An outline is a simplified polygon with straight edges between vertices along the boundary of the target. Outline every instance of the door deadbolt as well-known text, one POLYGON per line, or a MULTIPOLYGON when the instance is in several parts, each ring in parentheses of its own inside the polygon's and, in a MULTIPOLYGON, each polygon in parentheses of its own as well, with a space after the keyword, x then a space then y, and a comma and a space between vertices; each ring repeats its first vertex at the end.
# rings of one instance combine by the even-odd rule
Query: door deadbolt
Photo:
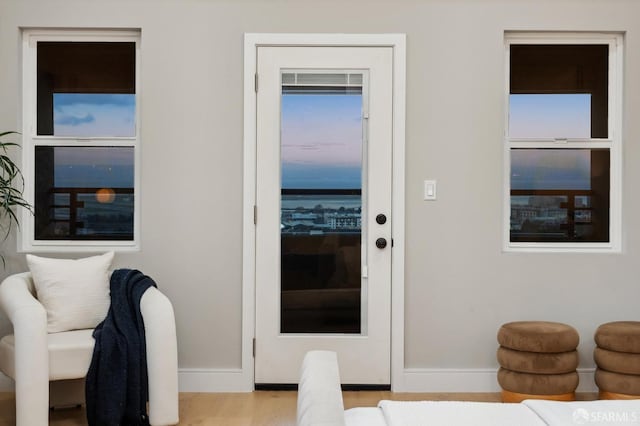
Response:
POLYGON ((384 238, 378 238, 375 243, 377 248, 382 249, 384 249, 387 245, 387 240, 384 238))
POLYGON ((386 223, 387 217, 386 219, 386 215, 382 214, 378 214, 375 219, 377 223, 381 225, 386 223))

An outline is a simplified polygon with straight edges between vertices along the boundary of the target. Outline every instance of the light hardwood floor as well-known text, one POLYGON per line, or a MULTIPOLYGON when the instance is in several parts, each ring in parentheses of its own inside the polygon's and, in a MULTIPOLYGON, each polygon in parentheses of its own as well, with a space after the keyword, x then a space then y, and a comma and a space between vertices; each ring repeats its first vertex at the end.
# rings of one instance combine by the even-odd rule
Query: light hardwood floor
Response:
MULTIPOLYGON (((258 391, 251 393, 180 393, 180 425, 227 426, 295 426, 296 399, 297 391, 258 391)), ((380 399, 408 400, 454 400, 500 402, 500 395, 496 393, 396 393, 381 391, 343 392, 345 408, 360 406, 375 406, 380 399)), ((50 426, 82 426, 86 425, 84 408, 72 408, 50 412, 50 426)), ((0 393, 0 426, 13 426, 15 422, 15 401, 13 393, 0 393)), ((578 394, 578 399, 595 399, 597 394, 578 394)))

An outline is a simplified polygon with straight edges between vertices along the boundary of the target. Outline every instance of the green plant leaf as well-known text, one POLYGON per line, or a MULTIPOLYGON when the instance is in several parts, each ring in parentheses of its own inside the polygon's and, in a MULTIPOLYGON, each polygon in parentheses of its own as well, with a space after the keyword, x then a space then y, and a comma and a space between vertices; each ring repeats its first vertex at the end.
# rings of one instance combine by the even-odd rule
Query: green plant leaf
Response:
MULTIPOLYGON (((21 133, 13 131, 0 132, 0 227, 1 241, 5 241, 10 234, 13 223, 18 229, 20 225, 18 216, 16 213, 16 208, 23 208, 33 214, 33 207, 28 201, 23 198, 24 182, 24 177, 19 168, 8 155, 9 148, 20 147, 19 143, 11 142, 6 142, 1 139, 6 136, 21 133)), ((4 255, 0 254, 0 260, 2 260, 3 268, 6 267, 4 255)))

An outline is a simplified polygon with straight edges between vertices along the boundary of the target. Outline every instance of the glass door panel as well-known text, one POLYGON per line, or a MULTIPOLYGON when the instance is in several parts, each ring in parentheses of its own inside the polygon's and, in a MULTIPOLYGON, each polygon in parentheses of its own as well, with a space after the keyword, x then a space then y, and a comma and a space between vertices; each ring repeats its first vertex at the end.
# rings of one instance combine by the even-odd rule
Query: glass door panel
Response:
POLYGON ((366 96, 363 90, 366 74, 362 71, 302 71, 288 70, 281 73, 281 195, 280 211, 281 231, 280 333, 348 333, 359 334, 363 332, 363 315, 362 268, 364 256, 362 245, 364 203, 362 177, 365 166, 364 121, 366 96))

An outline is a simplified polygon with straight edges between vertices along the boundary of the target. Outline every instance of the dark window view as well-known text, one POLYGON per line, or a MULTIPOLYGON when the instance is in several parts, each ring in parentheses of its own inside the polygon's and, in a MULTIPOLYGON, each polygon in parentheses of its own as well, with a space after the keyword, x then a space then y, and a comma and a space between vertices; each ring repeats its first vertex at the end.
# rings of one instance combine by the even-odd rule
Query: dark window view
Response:
POLYGON ((362 169, 362 74, 305 74, 283 73, 281 135, 282 188, 281 196, 281 333, 361 333, 361 233, 362 201, 361 181, 362 169))
POLYGON ((92 137, 135 137, 135 42, 38 42, 37 53, 37 135, 92 137))
POLYGON ((132 240, 134 221, 134 149, 115 147, 61 147, 37 146, 35 154, 36 158, 36 171, 35 238, 39 240, 132 240))
POLYGON ((511 241, 516 242, 605 242, 609 241, 609 176, 610 158, 609 149, 511 149, 511 214, 510 227, 511 241))
MULTIPOLYGON (((518 120, 518 127, 509 129, 509 137, 541 138, 608 138, 608 45, 510 45, 510 116, 514 115, 518 120)), ((513 124, 511 116, 509 124, 513 124)))
MULTIPOLYGON (((111 138, 136 136, 135 75, 135 42, 37 42, 37 135, 73 138, 111 138)), ((134 214, 134 146, 82 146, 71 141, 67 146, 37 145, 35 149, 35 240, 133 240, 134 214)))
MULTIPOLYGON (((549 148, 511 148, 510 198, 511 202, 510 227, 510 242, 609 242, 610 174, 610 152, 608 148, 592 149, 583 144, 581 149, 549 148)), ((585 139, 608 138, 608 45, 510 45, 510 61, 509 137, 534 139, 585 139)))

